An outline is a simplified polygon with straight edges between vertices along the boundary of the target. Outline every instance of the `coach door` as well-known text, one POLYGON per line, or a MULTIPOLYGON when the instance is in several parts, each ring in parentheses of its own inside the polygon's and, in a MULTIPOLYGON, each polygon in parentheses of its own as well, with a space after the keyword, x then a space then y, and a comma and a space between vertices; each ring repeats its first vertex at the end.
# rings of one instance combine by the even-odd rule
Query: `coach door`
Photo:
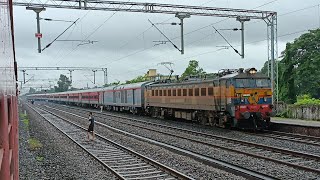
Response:
POLYGON ((226 87, 227 89, 226 85, 227 87, 226 80, 224 79, 220 80, 219 81, 219 97, 220 111, 225 111, 226 103, 227 102, 226 95, 226 87))

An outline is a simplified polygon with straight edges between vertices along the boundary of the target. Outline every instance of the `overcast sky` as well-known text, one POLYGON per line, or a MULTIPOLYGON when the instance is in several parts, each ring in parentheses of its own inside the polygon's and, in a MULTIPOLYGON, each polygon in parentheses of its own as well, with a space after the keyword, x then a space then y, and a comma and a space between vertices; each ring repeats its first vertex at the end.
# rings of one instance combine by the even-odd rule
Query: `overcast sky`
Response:
MULTIPOLYGON (((80 18, 76 25, 72 27, 59 39, 80 40, 87 39, 97 41, 97 43, 79 46, 77 42, 56 42, 39 55, 37 51, 37 40, 34 36, 36 29, 36 14, 32 11, 28 11, 23 7, 14 7, 16 49, 18 66, 64 66, 87 67, 107 67, 109 72, 109 82, 128 80, 145 73, 151 68, 156 68, 160 74, 169 74, 168 70, 158 63, 170 61, 174 63, 173 68, 176 74, 181 74, 187 66, 189 60, 196 59, 206 72, 215 72, 223 68, 255 67, 260 69, 267 59, 267 43, 266 38, 267 27, 264 21, 253 20, 245 24, 245 58, 243 59, 231 49, 222 49, 216 46, 226 46, 227 44, 214 30, 209 24, 222 20, 224 18, 210 17, 199 17, 193 16, 185 21, 185 33, 189 33, 185 37, 185 54, 183 55, 169 44, 155 46, 153 41, 166 40, 147 20, 149 19, 155 23, 164 22, 180 22, 172 15, 119 12, 95 11, 56 9, 48 9, 40 14, 40 17, 72 21, 80 18), (193 32, 193 31, 205 26, 209 27, 193 32)), ((291 42, 306 30, 320 28, 320 0, 240 0, 188 0, 152 1, 147 2, 152 2, 178 4, 249 9, 269 10, 278 12, 278 37, 279 52, 283 51, 287 42, 291 42)), ((42 46, 46 45, 69 26, 71 22, 55 22, 41 21, 42 46)), ((73 72, 74 87, 93 86, 93 72, 73 72)), ((60 74, 65 74, 69 76, 66 71, 29 71, 26 78, 43 79, 58 79, 60 74)), ((176 45, 180 48, 180 27, 169 25, 157 25, 176 45)), ((240 32, 219 30, 236 49, 240 50, 240 32)), ((218 29, 239 28, 241 24, 232 18, 214 25, 218 29)), ((25 86, 38 86, 48 86, 48 80, 35 82, 31 81, 25 86)), ((97 72, 97 86, 103 85, 103 72, 97 72)), ((18 78, 22 80, 22 73, 18 78)), ((141 2, 146 2, 142 0, 135 0, 141 2)), ((55 81, 50 84, 55 85, 55 81)))

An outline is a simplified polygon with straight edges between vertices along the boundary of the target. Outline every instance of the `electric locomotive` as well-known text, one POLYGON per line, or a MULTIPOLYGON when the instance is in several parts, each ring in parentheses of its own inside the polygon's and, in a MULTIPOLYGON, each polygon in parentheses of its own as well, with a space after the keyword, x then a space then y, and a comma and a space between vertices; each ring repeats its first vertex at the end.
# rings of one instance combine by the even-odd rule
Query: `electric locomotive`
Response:
POLYGON ((233 70, 227 69, 217 73, 217 77, 213 79, 205 79, 181 82, 177 83, 166 83, 152 84, 146 87, 145 100, 146 112, 155 117, 166 118, 179 118, 193 121, 197 121, 203 124, 219 126, 224 128, 231 127, 256 130, 268 128, 272 111, 272 95, 270 78, 258 72, 255 68, 245 70, 241 69, 233 70))

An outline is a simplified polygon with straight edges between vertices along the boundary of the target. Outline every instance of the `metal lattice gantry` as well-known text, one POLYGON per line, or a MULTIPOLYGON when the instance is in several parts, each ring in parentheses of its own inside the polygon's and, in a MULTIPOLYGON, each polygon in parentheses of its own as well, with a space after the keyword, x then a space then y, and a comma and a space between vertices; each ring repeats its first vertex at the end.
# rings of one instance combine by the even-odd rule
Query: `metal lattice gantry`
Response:
POLYGON ((273 11, 267 11, 243 9, 227 8, 209 7, 166 4, 154 3, 132 2, 117 1, 97 0, 13 0, 13 5, 18 6, 22 6, 34 8, 63 8, 68 9, 91 10, 114 11, 132 12, 149 13, 157 13, 177 15, 178 14, 185 14, 189 16, 201 16, 222 17, 238 19, 240 18, 245 19, 258 19, 263 20, 267 23, 268 54, 269 72, 272 82, 273 98, 273 103, 278 101, 278 70, 276 61, 278 52, 277 47, 277 13, 273 11))
POLYGON ((106 84, 108 83, 107 68, 88 67, 87 67, 18 67, 18 71, 19 71, 23 72, 23 80, 24 84, 26 83, 25 74, 26 76, 26 71, 37 70, 46 70, 44 71, 53 70, 65 70, 70 72, 70 80, 72 83, 72 72, 75 71, 92 71, 94 74, 94 85, 95 83, 95 73, 98 71, 103 71, 104 73, 104 83, 106 84))
POLYGON ((133 2, 114 1, 100 0, 14 0, 13 4, 17 6, 35 7, 48 8, 62 8, 73 9, 94 10, 117 11, 137 12, 150 13, 162 13, 169 14, 186 13, 190 15, 203 16, 227 17, 231 18, 244 17, 252 19, 264 19, 272 15, 276 12, 271 11, 251 10, 242 9, 222 8, 213 7, 193 6, 180 5, 166 4, 153 3, 133 2))

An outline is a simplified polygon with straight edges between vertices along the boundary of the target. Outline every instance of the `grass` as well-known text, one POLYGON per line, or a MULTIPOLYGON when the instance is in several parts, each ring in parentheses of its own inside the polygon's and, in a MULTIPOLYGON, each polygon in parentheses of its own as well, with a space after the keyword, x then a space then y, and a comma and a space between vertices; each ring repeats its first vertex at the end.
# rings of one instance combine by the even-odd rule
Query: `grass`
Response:
POLYGON ((42 148, 43 145, 40 143, 40 141, 34 138, 32 138, 28 139, 28 141, 30 150, 35 151, 33 150, 37 150, 41 148, 42 148))
POLYGON ((40 162, 42 162, 44 159, 44 157, 42 156, 36 156, 36 160, 40 162))
POLYGON ((29 129, 29 120, 27 119, 23 119, 22 122, 24 123, 24 127, 25 129, 29 129))
POLYGON ((23 113, 18 114, 20 115, 20 119, 21 118, 24 125, 24 127, 27 131, 29 128, 29 122, 28 115, 23 113))
POLYGON ((20 113, 20 118, 25 119, 29 118, 27 116, 27 114, 21 113, 20 113))

